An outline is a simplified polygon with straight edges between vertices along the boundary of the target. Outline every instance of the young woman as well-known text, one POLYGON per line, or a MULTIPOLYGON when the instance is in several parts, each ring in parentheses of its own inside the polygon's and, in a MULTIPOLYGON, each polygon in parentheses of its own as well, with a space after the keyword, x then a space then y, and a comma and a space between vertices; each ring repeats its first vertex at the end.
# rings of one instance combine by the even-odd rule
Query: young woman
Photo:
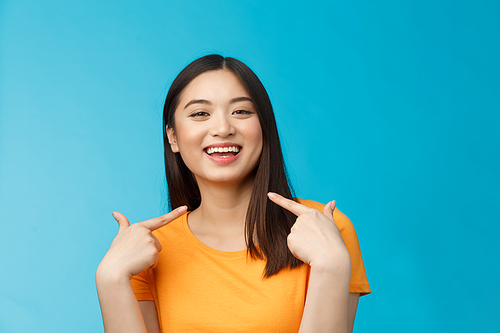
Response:
POLYGON ((209 55, 193 61, 175 79, 166 97, 164 112, 165 167, 171 207, 179 207, 164 216, 130 225, 126 217, 119 213, 112 213, 119 224, 119 232, 97 270, 96 282, 106 332, 352 332, 359 296, 370 292, 355 231, 348 218, 335 208, 335 200, 325 205, 294 198, 286 177, 279 139, 271 103, 264 87, 255 74, 241 61, 216 55, 209 55))

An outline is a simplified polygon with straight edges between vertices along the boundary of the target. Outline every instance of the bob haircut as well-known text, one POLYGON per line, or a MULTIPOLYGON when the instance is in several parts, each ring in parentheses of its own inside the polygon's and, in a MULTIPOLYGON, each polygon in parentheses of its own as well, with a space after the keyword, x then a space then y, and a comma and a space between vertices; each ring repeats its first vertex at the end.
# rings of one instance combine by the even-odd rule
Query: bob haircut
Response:
POLYGON ((267 197, 267 193, 271 191, 278 193, 289 199, 293 198, 286 172, 274 114, 269 97, 262 83, 251 69, 239 60, 229 57, 213 54, 196 59, 184 68, 174 80, 169 90, 164 105, 163 126, 165 168, 168 188, 170 209, 186 204, 190 211, 195 209, 201 204, 201 196, 195 177, 185 164, 179 153, 173 153, 168 142, 167 131, 167 126, 175 131, 175 110, 177 109, 182 91, 193 79, 204 72, 218 70, 230 70, 239 78, 249 94, 257 112, 262 130, 263 140, 263 147, 259 162, 255 168, 255 181, 246 217, 245 223, 247 250, 251 257, 266 260, 264 276, 269 277, 277 273, 285 267, 294 268, 300 266, 303 262, 292 255, 287 246, 287 236, 296 219, 292 213, 273 203, 267 197))

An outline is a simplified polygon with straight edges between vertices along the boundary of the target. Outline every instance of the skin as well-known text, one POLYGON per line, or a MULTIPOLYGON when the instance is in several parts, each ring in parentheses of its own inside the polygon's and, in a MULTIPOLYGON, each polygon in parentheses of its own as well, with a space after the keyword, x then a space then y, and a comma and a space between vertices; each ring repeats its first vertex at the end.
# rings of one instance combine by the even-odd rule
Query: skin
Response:
MULTIPOLYGON (((167 128, 167 134, 172 151, 180 153, 185 163, 195 176, 199 186, 202 199, 200 206, 188 215, 188 223, 193 234, 206 245, 221 251, 236 251, 246 249, 244 221, 254 181, 253 171, 258 162, 262 148, 262 133, 256 110, 240 80, 229 70, 218 70, 204 73, 195 78, 183 91, 175 116, 175 129, 167 128), (217 163, 206 156, 205 148, 210 145, 230 142, 241 147, 238 158, 232 163, 225 164, 217 163)), ((291 252, 298 258, 311 266, 311 273, 305 307, 299 332, 352 332, 359 294, 349 294, 350 274, 350 257, 333 218, 335 201, 328 203, 322 212, 297 203, 274 193, 269 193, 269 199, 276 204, 294 213, 297 219, 288 237, 288 245, 291 252)), ((112 214, 120 225, 118 233, 97 270, 96 281, 106 332, 160 332, 156 308, 153 301, 136 301, 129 280, 135 275, 156 264, 161 245, 151 232, 165 225, 185 212, 186 207, 181 207, 158 218, 130 225, 126 217, 119 213, 112 214)))

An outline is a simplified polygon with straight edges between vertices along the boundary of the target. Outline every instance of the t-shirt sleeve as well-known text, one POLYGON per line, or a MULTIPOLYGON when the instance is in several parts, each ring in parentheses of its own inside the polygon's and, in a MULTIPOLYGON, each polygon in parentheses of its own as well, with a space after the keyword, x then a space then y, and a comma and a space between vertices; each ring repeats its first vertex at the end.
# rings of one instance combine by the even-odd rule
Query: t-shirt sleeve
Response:
POLYGON ((150 269, 148 269, 139 274, 135 276, 131 279, 131 285, 135 295, 138 301, 154 301, 153 293, 152 293, 150 284, 151 282, 149 275, 152 274, 150 269))
POLYGON ((334 219, 340 231, 342 237, 350 255, 351 261, 351 274, 350 293, 360 293, 361 296, 371 293, 371 290, 368 282, 364 265, 357 235, 353 225, 347 216, 345 215, 337 209, 334 210, 334 219))
MULTIPOLYGON (((371 293, 371 290, 368 282, 364 265, 357 235, 353 225, 348 217, 341 212, 336 208, 333 214, 334 220, 340 231, 342 237, 350 255, 351 261, 351 270, 350 293, 360 293, 361 296, 371 293)), ((314 201, 306 200, 298 200, 308 206, 322 211, 325 205, 314 201)))

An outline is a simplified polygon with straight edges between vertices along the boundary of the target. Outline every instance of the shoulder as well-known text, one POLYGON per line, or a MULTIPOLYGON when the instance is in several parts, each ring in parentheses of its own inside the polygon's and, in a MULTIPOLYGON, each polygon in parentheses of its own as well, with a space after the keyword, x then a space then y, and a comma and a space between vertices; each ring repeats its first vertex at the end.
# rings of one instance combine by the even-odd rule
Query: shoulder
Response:
MULTIPOLYGON (((334 210, 333 217, 335 222, 338 227, 351 259, 351 280, 350 293, 360 293, 360 295, 365 295, 370 293, 371 291, 367 278, 357 235, 353 225, 348 217, 337 208, 334 210)), ((295 200, 303 205, 323 211, 325 205, 316 201, 297 199, 295 200)))
MULTIPOLYGON (((337 208, 336 208, 333 214, 334 221, 341 232, 344 236, 344 233, 350 233, 355 232, 354 227, 352 223, 348 217, 337 208)), ((304 205, 318 210, 322 212, 325 205, 321 203, 311 200, 306 200, 298 198, 297 197, 296 201, 304 205)))
POLYGON ((175 219, 169 223, 162 227, 158 229, 153 231, 153 233, 160 241, 160 237, 162 239, 172 237, 178 237, 179 235, 180 234, 184 232, 184 224, 187 224, 187 213, 186 213, 175 219))

